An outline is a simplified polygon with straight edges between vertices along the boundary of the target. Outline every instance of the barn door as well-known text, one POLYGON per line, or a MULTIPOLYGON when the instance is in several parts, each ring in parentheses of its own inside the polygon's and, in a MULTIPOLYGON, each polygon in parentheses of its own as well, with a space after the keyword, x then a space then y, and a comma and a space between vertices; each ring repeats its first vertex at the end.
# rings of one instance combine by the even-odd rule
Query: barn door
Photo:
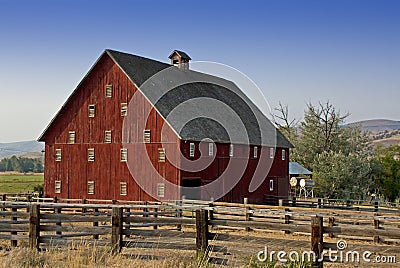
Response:
POLYGON ((185 187, 186 188, 182 188, 181 195, 181 199, 183 195, 186 199, 199 200, 201 200, 201 192, 199 187, 201 186, 201 179, 199 178, 189 178, 186 177, 182 178, 182 182, 181 186, 185 187))

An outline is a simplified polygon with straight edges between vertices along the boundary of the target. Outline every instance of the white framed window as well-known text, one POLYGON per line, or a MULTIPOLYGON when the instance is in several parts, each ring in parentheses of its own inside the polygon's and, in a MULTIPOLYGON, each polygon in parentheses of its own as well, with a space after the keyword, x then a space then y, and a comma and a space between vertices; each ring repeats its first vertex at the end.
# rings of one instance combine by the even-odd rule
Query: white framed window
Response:
POLYGON ((273 191, 274 187, 273 183, 274 185, 274 181, 272 180, 270 180, 269 183, 269 190, 272 191, 273 191))
POLYGON ((253 148, 253 157, 256 158, 258 157, 258 148, 259 147, 255 146, 253 148))
POLYGON ((165 197, 165 184, 163 183, 158 183, 157 186, 157 196, 160 197, 165 197))
POLYGON ((94 194, 95 188, 95 186, 94 181, 88 181, 88 185, 87 186, 88 194, 94 194))
POLYGON ((214 154, 214 144, 213 143, 209 143, 208 146, 208 150, 209 156, 213 156, 214 154))
POLYGON ((69 144, 73 144, 75 143, 76 135, 75 131, 69 131, 68 142, 69 144))
POLYGON ((120 182, 120 195, 124 195, 123 196, 127 195, 127 183, 125 182, 120 182))
POLYGON ((233 144, 230 144, 229 151, 229 156, 232 157, 233 157, 234 153, 234 148, 233 144))
POLYGON ((110 130, 106 130, 105 133, 105 137, 104 139, 105 143, 111 143, 112 141, 112 131, 110 130))
POLYGON ((128 104, 126 103, 121 103, 121 116, 127 116, 128 110, 128 104))
POLYGON ((88 108, 88 117, 92 117, 91 118, 95 117, 95 105, 89 105, 88 108))
POLYGON ((282 149, 282 160, 284 161, 286 158, 286 153, 285 149, 282 149))
POLYGON ((55 192, 56 194, 60 194, 61 192, 61 181, 55 181, 55 192))
POLYGON ((112 85, 106 85, 105 88, 105 96, 106 98, 110 98, 112 97, 112 93, 113 89, 112 85))
POLYGON ((128 156, 128 152, 127 148, 124 148, 120 150, 120 158, 121 162, 127 162, 128 156))
POLYGON ((62 149, 56 149, 55 152, 55 161, 59 162, 62 161, 62 149))
POLYGON ((273 159, 274 157, 274 148, 270 148, 270 158, 273 159))
POLYGON ((151 131, 149 129, 145 129, 147 130, 144 130, 144 134, 142 135, 144 135, 143 140, 144 138, 144 143, 150 143, 151 141, 151 131))
POLYGON ((95 149, 93 148, 89 148, 88 151, 88 161, 90 162, 94 162, 95 160, 95 149))
POLYGON ((158 162, 165 162, 166 157, 165 156, 165 148, 159 148, 158 151, 158 162))
POLYGON ((195 144, 194 143, 190 143, 189 146, 189 153, 190 157, 194 157, 195 153, 195 144))

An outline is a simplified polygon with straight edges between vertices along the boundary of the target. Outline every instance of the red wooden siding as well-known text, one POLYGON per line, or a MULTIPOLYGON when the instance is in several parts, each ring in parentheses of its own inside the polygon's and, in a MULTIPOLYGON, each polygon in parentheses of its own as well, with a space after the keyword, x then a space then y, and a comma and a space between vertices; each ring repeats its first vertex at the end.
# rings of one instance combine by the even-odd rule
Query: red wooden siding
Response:
MULTIPOLYGON (((238 145, 234 145, 233 153, 233 157, 229 157, 229 144, 217 144, 214 150, 215 158, 213 162, 206 168, 198 172, 193 172, 181 171, 181 178, 201 178, 202 186, 220 177, 226 169, 230 161, 235 161, 235 166, 246 167, 244 172, 240 180, 231 191, 221 198, 222 201, 233 202, 243 202, 243 198, 247 197, 251 203, 263 203, 266 196, 279 196, 284 197, 288 195, 289 182, 288 173, 288 150, 285 149, 286 155, 285 160, 282 160, 282 148, 277 148, 274 159, 270 159, 269 152, 270 148, 257 146, 258 150, 257 158, 254 158, 254 146, 238 145), (265 170, 261 170, 265 179, 258 189, 253 192, 249 192, 249 186, 257 166, 261 160, 264 162, 261 167, 265 166, 265 170), (273 189, 271 192, 269 186, 270 180, 273 180, 273 189), (272 166, 268 171, 268 165, 272 166), (259 157, 262 152, 262 158, 259 157)), ((203 148, 205 155, 200 157, 200 146, 198 142, 195 142, 195 157, 189 157, 189 147, 190 142, 181 143, 181 149, 185 158, 193 160, 197 160, 200 158, 209 158, 208 153, 208 149, 207 143, 201 144, 207 148, 203 148)))
MULTIPOLYGON (((122 146, 122 129, 124 117, 121 116, 120 109, 121 103, 128 103, 137 90, 135 86, 108 55, 104 55, 81 83, 43 138, 46 142, 45 196, 57 196, 67 198, 123 199, 136 200, 153 200, 150 196, 140 189, 130 174, 126 162, 120 162, 120 150, 122 146), (112 130, 112 144, 104 144, 104 134, 106 130, 112 130), (95 162, 88 162, 88 148, 95 148, 95 162), (105 85, 113 85, 112 98, 105 98, 105 85), (69 131, 75 131, 76 135, 75 144, 67 144, 69 131), (127 182, 127 196, 120 195, 120 182, 127 182), (55 162, 55 149, 62 149, 62 162, 55 162), (88 194, 87 181, 94 181, 95 189, 93 194, 88 194), (91 118, 87 115, 89 105, 95 105, 95 116, 91 118), (60 194, 55 194, 55 184, 58 180, 62 182, 62 190, 60 194)), ((177 184, 179 176, 178 170, 168 162, 159 164, 157 160, 158 150, 161 146, 161 130, 164 125, 164 120, 152 107, 139 91, 139 105, 134 107, 134 112, 142 121, 145 109, 152 109, 145 127, 151 129, 152 144, 146 144, 148 153, 158 172, 173 182, 177 184)), ((170 127, 166 126, 165 134, 162 140, 168 144, 168 150, 170 155, 179 151, 179 140, 170 127)), ((143 141, 143 129, 135 129, 138 122, 132 121, 130 130, 135 134, 133 142, 143 141)), ((128 151, 128 160, 139 164, 144 158, 138 154, 132 154, 128 151)), ((143 170, 144 177, 147 171, 143 170)))

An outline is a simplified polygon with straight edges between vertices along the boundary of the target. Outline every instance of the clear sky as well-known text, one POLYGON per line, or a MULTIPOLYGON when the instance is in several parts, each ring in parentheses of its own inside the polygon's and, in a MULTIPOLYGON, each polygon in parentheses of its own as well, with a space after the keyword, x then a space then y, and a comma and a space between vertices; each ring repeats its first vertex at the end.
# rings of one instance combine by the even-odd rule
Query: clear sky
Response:
POLYGON ((220 62, 236 68, 250 77, 262 90, 273 107, 280 101, 289 106, 292 117, 301 118, 307 102, 330 101, 344 113, 351 112, 349 122, 367 119, 382 118, 400 120, 400 1, 381 0, 373 1, 362 0, 246 1, 108 1, 70 0, 44 1, 0 0, 0 142, 6 142, 37 139, 53 117, 101 53, 107 48, 123 51, 167 62, 169 53, 174 49, 186 51, 194 60, 220 62))

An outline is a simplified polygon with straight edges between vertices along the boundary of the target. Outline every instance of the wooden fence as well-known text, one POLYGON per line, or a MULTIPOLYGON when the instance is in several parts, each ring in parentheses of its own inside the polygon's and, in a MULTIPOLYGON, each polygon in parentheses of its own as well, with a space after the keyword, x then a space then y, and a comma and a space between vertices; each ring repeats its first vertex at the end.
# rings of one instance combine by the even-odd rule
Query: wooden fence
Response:
POLYGON ((86 243, 111 247, 113 252, 117 253, 123 248, 157 248, 205 251, 210 249, 221 252, 229 250, 225 247, 214 245, 215 241, 229 241, 230 237, 224 230, 233 228, 248 231, 251 237, 251 231, 270 231, 290 233, 299 233, 311 236, 310 247, 318 257, 324 247, 334 247, 334 245, 323 243, 323 236, 360 240, 369 240, 378 243, 397 243, 397 248, 400 241, 400 216, 389 213, 377 213, 358 211, 351 212, 339 210, 268 206, 214 202, 184 201, 144 204, 127 204, 123 205, 105 204, 84 204, 21 202, 0 201, 0 240, 9 240, 13 247, 19 243, 26 244, 33 248, 73 245, 82 240, 86 243), (182 226, 189 227, 182 233, 182 226))

